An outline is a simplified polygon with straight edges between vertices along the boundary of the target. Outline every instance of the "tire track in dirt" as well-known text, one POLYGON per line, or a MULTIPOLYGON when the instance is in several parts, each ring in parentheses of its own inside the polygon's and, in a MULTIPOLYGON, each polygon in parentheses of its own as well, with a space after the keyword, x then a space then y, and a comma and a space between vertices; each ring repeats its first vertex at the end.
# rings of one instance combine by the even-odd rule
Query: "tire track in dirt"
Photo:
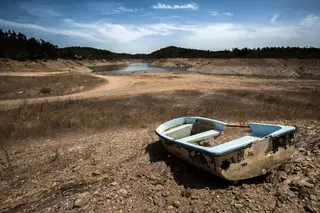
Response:
MULTIPOLYGON (((227 77, 202 75, 186 74, 158 73, 150 73, 146 74, 124 75, 106 75, 90 74, 92 76, 104 79, 107 83, 96 87, 90 90, 85 91, 68 95, 22 99, 0 100, 0 108, 2 108, 18 106, 24 103, 35 103, 59 101, 72 99, 74 100, 95 98, 132 96, 146 93, 179 90, 200 90, 213 93, 212 92, 221 89, 231 88, 244 89, 261 89, 269 91, 274 91, 283 90, 282 86, 269 84, 273 80, 263 79, 255 79, 243 77, 227 77), (253 82, 255 83, 255 87, 251 87, 253 82)), ((44 76, 61 74, 66 72, 45 73, 47 72, 33 73, 14 73, 0 73, 0 75, 10 75, 19 76, 18 74, 25 76, 44 76)), ((313 81, 304 81, 305 84, 313 81)), ((290 80, 280 80, 285 82, 290 80)), ((300 82, 298 79, 294 81, 300 82)))
MULTIPOLYGON (((181 78, 182 82, 171 81, 170 83, 165 83, 167 75, 162 75, 158 75, 144 76, 144 78, 140 78, 136 75, 132 76, 126 75, 112 75, 108 76, 104 75, 91 75, 93 76, 104 79, 107 83, 90 90, 82 92, 66 95, 50 97, 42 97, 36 98, 1 100, 0 105, 1 108, 18 106, 24 103, 35 103, 60 101, 64 100, 73 99, 83 99, 98 98, 108 96, 116 97, 128 95, 135 95, 143 93, 152 92, 166 91, 174 89, 189 88, 185 86, 193 83, 189 77, 186 82, 184 77, 181 78)), ((43 72, 41 73, 3 73, 0 75, 23 76, 44 76, 60 74, 66 72, 48 73, 43 72)))

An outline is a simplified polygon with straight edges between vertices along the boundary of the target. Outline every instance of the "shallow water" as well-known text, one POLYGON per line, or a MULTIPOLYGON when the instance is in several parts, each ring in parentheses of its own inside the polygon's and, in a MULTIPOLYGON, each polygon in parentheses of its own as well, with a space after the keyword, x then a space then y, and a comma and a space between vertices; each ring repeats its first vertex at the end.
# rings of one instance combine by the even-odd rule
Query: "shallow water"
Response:
POLYGON ((144 62, 136 62, 138 63, 134 63, 127 65, 110 65, 98 66, 94 66, 88 67, 96 72, 100 72, 108 74, 112 73, 113 74, 121 73, 122 74, 136 72, 177 72, 190 73, 192 72, 188 72, 186 68, 164 68, 152 66, 150 63, 144 62))

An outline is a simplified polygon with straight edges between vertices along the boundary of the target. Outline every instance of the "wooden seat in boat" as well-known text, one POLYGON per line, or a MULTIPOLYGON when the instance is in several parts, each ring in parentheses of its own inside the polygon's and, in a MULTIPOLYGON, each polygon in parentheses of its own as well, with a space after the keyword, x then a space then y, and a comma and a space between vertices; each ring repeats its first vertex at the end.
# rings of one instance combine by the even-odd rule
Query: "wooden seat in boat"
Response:
POLYGON ((164 132, 165 135, 173 139, 181 138, 187 136, 185 135, 190 135, 190 134, 193 124, 185 124, 178 126, 170 129, 164 132))
POLYGON ((208 131, 202 132, 197 134, 186 137, 179 139, 178 140, 178 141, 183 142, 191 143, 205 139, 212 136, 217 136, 221 133, 215 130, 210 130, 208 131))

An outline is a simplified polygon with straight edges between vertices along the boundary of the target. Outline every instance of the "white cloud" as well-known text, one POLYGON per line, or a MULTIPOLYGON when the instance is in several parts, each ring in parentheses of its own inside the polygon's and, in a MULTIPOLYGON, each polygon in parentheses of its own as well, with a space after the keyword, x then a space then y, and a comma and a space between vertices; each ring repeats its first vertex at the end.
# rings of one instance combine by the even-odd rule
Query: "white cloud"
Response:
POLYGON ((125 13, 123 12, 129 13, 142 12, 143 10, 144 9, 132 8, 119 7, 116 9, 112 9, 112 11, 108 12, 105 13, 108 14, 112 14, 125 13))
POLYGON ((172 5, 160 3, 156 3, 158 4, 152 6, 153 9, 185 9, 198 10, 198 8, 199 6, 195 3, 192 2, 187 4, 181 5, 172 5))
POLYGON ((220 16, 220 14, 218 12, 214 11, 209 11, 209 13, 213 16, 220 16))
POLYGON ((0 19, 0 26, 15 28, 20 29, 26 29, 30 30, 46 32, 50 33, 63 35, 73 37, 79 37, 83 39, 92 40, 97 40, 96 36, 91 32, 82 32, 77 30, 69 29, 54 28, 48 27, 43 27, 38 25, 32 24, 19 23, 0 19))
POLYGON ((31 3, 22 3, 20 6, 21 9, 26 11, 30 14, 34 16, 41 17, 56 17, 61 16, 63 15, 54 10, 51 6, 45 5, 35 5, 31 3))
POLYGON ((222 13, 226 16, 232 17, 233 15, 233 13, 229 12, 224 12, 226 13, 222 13))
POLYGON ((239 48, 244 47, 281 46, 313 46, 320 47, 320 41, 318 38, 320 34, 320 17, 313 15, 308 15, 296 23, 276 24, 245 24, 228 22, 224 23, 181 24, 167 23, 131 24, 118 24, 106 21, 84 22, 79 22, 69 19, 63 20, 63 23, 57 23, 55 27, 48 27, 32 24, 27 24, 0 19, 0 27, 13 29, 33 31, 38 33, 41 38, 46 39, 45 35, 54 34, 70 37, 72 39, 64 39, 60 41, 60 45, 79 45, 92 46, 103 49, 108 49, 119 52, 150 52, 160 47, 171 45, 202 49, 210 49, 214 50, 229 49, 235 47, 239 48), (41 32, 46 32, 43 37, 41 32))
POLYGON ((279 16, 279 14, 274 14, 270 20, 270 21, 273 25, 277 20, 279 16))
POLYGON ((220 13, 216 11, 211 11, 210 9, 209 14, 212 16, 216 16, 214 17, 221 16, 225 16, 232 17, 233 15, 233 13, 229 12, 220 13))
POLYGON ((310 27, 308 28, 314 27, 318 27, 320 26, 319 21, 320 23, 320 17, 318 16, 312 15, 314 14, 310 14, 308 15, 301 20, 300 25, 304 27, 310 27))

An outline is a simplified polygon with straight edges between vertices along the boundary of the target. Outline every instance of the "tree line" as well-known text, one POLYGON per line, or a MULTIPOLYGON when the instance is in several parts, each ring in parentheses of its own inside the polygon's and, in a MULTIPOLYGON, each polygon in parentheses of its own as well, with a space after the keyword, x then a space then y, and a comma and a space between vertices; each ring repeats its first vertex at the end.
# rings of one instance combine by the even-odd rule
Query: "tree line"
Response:
POLYGON ((308 47, 301 48, 299 47, 270 47, 256 48, 252 49, 246 48, 241 49, 235 48, 231 50, 217 51, 191 49, 169 46, 170 47, 163 48, 154 52, 149 55, 149 57, 154 58, 320 58, 320 48, 308 47))
POLYGON ((59 58, 70 59, 131 59, 129 58, 138 59, 171 58, 250 58, 320 58, 320 48, 306 47, 302 48, 298 47, 272 47, 256 48, 252 49, 246 48, 241 49, 235 48, 231 50, 216 51, 191 49, 172 46, 166 47, 149 54, 135 54, 115 53, 110 51, 88 47, 74 47, 58 48, 58 46, 50 43, 41 39, 27 38, 24 34, 15 32, 10 30, 6 32, 0 29, 0 58, 8 58, 20 61, 38 59, 55 59, 59 58))
MULTIPOLYGON (((88 47, 75 47, 57 48, 59 47, 41 39, 27 38, 24 34, 20 33, 17 34, 15 31, 10 31, 5 32, 0 29, 0 58, 8 58, 21 61, 27 60, 40 59, 55 59, 59 58, 70 59, 111 59, 134 58, 139 58, 140 55, 132 55, 128 54, 116 53, 106 50, 97 49, 88 47)), ((145 57, 143 55, 140 57, 145 57)))

